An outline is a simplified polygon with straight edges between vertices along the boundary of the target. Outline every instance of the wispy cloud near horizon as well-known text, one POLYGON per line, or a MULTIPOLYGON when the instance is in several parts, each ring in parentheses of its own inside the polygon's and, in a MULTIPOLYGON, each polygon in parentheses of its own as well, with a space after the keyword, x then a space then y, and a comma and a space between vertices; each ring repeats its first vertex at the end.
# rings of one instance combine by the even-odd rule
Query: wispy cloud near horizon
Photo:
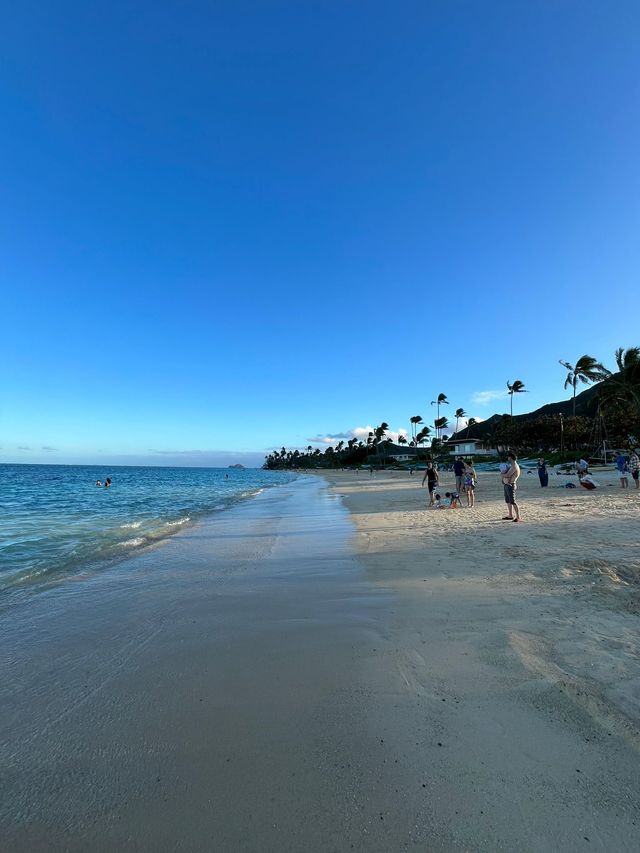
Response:
MULTIPOLYGON (((306 440, 311 444, 320 444, 333 445, 341 440, 346 441, 352 438, 355 438, 366 443, 367 438, 369 434, 374 431, 374 427, 370 425, 366 426, 359 426, 345 432, 331 433, 316 436, 306 440)), ((408 429, 400 427, 397 431, 389 429, 385 432, 385 437, 397 442, 399 436, 407 437, 408 433, 408 429)))
POLYGON ((493 401, 508 397, 508 392, 500 390, 484 390, 482 391, 477 391, 472 394, 472 403, 479 405, 487 405, 493 401))

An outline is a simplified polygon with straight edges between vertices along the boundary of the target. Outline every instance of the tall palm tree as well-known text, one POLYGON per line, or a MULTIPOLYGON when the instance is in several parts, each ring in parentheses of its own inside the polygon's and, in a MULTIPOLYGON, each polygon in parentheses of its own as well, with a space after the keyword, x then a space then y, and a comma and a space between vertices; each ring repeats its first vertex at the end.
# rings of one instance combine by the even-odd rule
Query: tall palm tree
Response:
POLYGON ((508 393, 510 397, 510 413, 513 417, 513 395, 517 393, 521 393, 526 392, 525 388, 524 383, 517 379, 513 383, 507 382, 508 393))
POLYGON ((431 405, 437 405, 437 419, 440 420, 440 405, 448 405, 448 401, 446 395, 443 393, 438 394, 437 400, 431 401, 431 405))
POLYGON ((457 434, 458 430, 458 426, 459 420, 461 418, 467 417, 465 412, 462 408, 458 408, 455 413, 456 421, 456 427, 455 431, 457 434))
POLYGON ((448 419, 444 416, 435 420, 434 425, 436 429, 438 439, 440 439, 442 430, 448 427, 448 419))
POLYGON ((388 423, 382 422, 379 426, 374 429, 374 439, 373 443, 376 448, 376 454, 379 454, 381 447, 383 451, 382 456, 384 457, 384 452, 386 448, 384 446, 384 437, 386 432, 389 427, 388 423))
POLYGON ((415 438, 417 450, 416 455, 416 460, 418 457, 418 450, 419 446, 423 444, 429 436, 431 431, 428 426, 424 426, 416 435, 416 438, 415 438))
POLYGON ((619 348, 614 355, 618 369, 617 374, 611 376, 605 384, 599 390, 599 394, 604 404, 615 401, 630 404, 636 412, 640 415, 640 347, 633 347, 626 350, 619 348))
POLYGON ((423 422, 421 415, 417 415, 410 418, 410 421, 412 433, 412 437, 415 443, 415 438, 417 431, 417 426, 423 422))
POLYGON ((573 391, 573 416, 575 419, 575 401, 578 382, 587 384, 604 380, 612 374, 599 362, 591 356, 587 355, 582 355, 574 365, 560 359, 559 361, 568 371, 564 386, 565 389, 572 385, 573 391))

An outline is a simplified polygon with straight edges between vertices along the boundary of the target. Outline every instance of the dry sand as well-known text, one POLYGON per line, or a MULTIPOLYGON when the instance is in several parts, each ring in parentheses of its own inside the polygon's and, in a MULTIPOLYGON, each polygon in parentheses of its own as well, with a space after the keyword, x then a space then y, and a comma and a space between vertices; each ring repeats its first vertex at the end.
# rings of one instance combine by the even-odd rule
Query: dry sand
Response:
MULTIPOLYGON (((613 472, 596 474, 601 486, 596 492, 560 487, 577 478, 552 476, 549 488, 541 489, 536 475, 523 474, 518 485, 523 524, 502 521, 506 509, 498 475, 480 474, 474 509, 426 509, 428 494, 418 474, 342 472, 329 476, 335 490, 343 496, 356 524, 355 548, 371 580, 393 594, 393 610, 377 665, 384 688, 378 696, 380 728, 396 744, 397 752, 423 770, 431 808, 437 806, 433 822, 444 835, 431 849, 548 850, 569 849, 640 850, 640 553, 638 549, 640 490, 621 490, 613 472), (389 693, 389 674, 394 675, 394 689, 389 693)), ((453 487, 453 473, 441 476, 441 494, 453 487)))
POLYGON ((640 684, 637 533, 640 493, 609 486, 595 493, 539 488, 535 477, 522 477, 523 525, 500 521, 505 509, 496 475, 481 475, 476 509, 428 511, 419 476, 338 472, 276 489, 104 574, 38 597, 23 611, 3 613, 0 695, 0 849, 5 853, 64 851, 224 852, 345 851, 638 851, 640 804, 640 684))

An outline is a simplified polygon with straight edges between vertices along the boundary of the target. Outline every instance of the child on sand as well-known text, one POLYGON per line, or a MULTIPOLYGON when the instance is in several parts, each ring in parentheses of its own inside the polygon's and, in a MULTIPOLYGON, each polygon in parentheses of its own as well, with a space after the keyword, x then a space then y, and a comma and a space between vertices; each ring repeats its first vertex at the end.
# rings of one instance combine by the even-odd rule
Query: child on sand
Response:
POLYGON ((452 492, 446 492, 445 497, 449 499, 449 508, 461 508, 461 505, 459 492, 456 491, 452 492))

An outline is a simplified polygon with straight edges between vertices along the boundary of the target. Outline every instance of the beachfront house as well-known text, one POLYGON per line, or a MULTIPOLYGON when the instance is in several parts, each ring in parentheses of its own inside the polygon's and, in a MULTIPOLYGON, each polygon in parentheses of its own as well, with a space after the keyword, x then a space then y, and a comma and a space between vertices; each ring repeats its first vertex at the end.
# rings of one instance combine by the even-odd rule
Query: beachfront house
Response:
POLYGON ((486 456, 491 456, 495 455, 495 450, 484 446, 483 442, 479 439, 457 439, 454 437, 447 442, 447 449, 449 453, 455 456, 471 456, 475 457, 486 456))
POLYGON ((366 464, 377 464, 382 460, 389 462, 395 461, 400 462, 415 461, 418 454, 423 461, 426 457, 428 452, 426 448, 422 447, 418 448, 406 445, 399 445, 392 442, 386 442, 380 446, 376 453, 369 456, 366 460, 366 464))

